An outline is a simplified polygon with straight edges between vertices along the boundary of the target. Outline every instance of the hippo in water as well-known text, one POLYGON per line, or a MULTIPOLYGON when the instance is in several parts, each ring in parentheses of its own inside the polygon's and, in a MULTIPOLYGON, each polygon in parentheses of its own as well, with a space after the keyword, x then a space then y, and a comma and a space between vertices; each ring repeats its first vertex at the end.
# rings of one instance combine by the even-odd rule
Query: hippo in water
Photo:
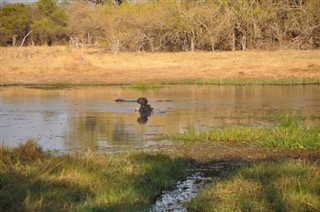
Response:
POLYGON ((148 100, 144 97, 140 97, 142 98, 137 99, 137 103, 141 105, 139 109, 139 112, 143 114, 151 114, 151 113, 153 109, 148 103, 148 100))
POLYGON ((148 100, 146 98, 142 97, 138 99, 137 98, 137 103, 141 105, 140 106, 139 110, 140 116, 137 121, 140 123, 146 123, 148 121, 148 117, 152 115, 151 114, 153 110, 153 108, 148 104, 148 100))
POLYGON ((148 121, 148 117, 151 116, 153 109, 148 103, 148 100, 144 97, 142 97, 135 100, 117 99, 114 101, 118 102, 138 102, 136 103, 140 104, 140 108, 135 110, 135 111, 139 111, 140 115, 140 116, 137 121, 140 123, 146 123, 148 121))

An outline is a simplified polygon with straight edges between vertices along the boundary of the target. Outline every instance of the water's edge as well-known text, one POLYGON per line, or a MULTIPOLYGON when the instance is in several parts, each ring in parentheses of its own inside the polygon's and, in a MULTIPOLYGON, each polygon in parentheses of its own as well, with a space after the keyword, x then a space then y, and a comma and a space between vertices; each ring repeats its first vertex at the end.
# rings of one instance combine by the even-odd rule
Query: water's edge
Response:
POLYGON ((209 185, 213 183, 227 170, 232 170, 239 166, 240 162, 231 161, 223 160, 208 164, 191 164, 188 170, 188 174, 185 180, 181 181, 178 181, 176 185, 173 190, 163 191, 161 195, 157 198, 155 202, 151 207, 150 212, 166 211, 185 212, 187 211, 184 205, 197 195, 202 189, 209 185))

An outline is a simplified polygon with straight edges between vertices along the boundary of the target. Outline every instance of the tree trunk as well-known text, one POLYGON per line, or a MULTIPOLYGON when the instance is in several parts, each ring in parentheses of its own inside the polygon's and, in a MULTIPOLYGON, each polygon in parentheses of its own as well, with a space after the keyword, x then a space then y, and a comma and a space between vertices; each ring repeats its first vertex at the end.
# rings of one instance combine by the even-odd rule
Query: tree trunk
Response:
POLYGON ((14 48, 16 41, 16 35, 13 35, 12 40, 12 45, 14 48))
POLYGON ((232 47, 231 45, 232 51, 234 51, 236 50, 236 41, 235 28, 232 33, 232 47))
POLYGON ((191 52, 194 52, 195 50, 195 39, 194 41, 195 37, 195 33, 193 29, 190 41, 190 48, 191 52))
POLYGON ((115 54, 115 55, 119 53, 120 49, 120 41, 119 39, 115 39, 117 38, 113 35, 112 39, 111 48, 112 53, 115 54))
POLYGON ((276 22, 274 22, 273 27, 274 25, 275 32, 273 33, 274 37, 278 40, 279 48, 282 48, 282 37, 280 28, 276 22))
POLYGON ((87 41, 90 46, 92 43, 90 33, 87 33, 87 41))
POLYGON ((246 32, 244 31, 243 30, 242 35, 241 42, 242 50, 245 51, 247 46, 247 41, 246 32))
POLYGON ((154 39, 152 37, 150 38, 149 39, 150 51, 153 52, 154 52, 154 48, 155 50, 154 45, 154 39))
POLYGON ((17 59, 19 54, 19 51, 23 45, 27 37, 31 34, 32 30, 28 32, 24 37, 22 41, 20 46, 19 47, 16 51, 14 59, 17 59))

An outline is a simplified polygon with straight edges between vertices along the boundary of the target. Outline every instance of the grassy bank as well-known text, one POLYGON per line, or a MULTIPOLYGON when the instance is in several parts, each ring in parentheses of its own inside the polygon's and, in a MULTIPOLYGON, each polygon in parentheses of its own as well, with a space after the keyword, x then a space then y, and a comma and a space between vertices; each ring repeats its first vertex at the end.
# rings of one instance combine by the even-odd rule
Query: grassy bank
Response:
POLYGON ((232 126, 223 128, 204 131, 200 131, 188 130, 184 132, 165 135, 159 135, 157 139, 179 140, 188 141, 211 141, 216 142, 220 141, 244 143, 251 145, 260 145, 266 147, 278 147, 293 148, 320 149, 320 126, 308 126, 304 123, 306 119, 313 119, 311 120, 319 119, 319 116, 315 115, 311 115, 308 117, 299 117, 282 114, 276 118, 278 123, 273 127, 262 127, 240 126, 232 126))
POLYGON ((320 164, 300 161, 290 161, 288 162, 276 162, 255 164, 250 167, 242 167, 241 169, 231 173, 227 176, 207 188, 187 205, 189 211, 297 211, 320 211, 320 164))
POLYGON ((163 189, 167 189, 171 186, 178 180, 183 178, 186 174, 187 163, 185 159, 178 158, 174 158, 164 155, 152 155, 145 153, 134 153, 110 156, 97 154, 89 151, 82 154, 71 154, 59 156, 43 152, 31 141, 15 149, 0 149, 0 211, 68 211, 72 209, 83 211, 89 210, 118 211, 142 211, 147 209, 163 189))
POLYGON ((120 85, 128 84, 134 87, 157 87, 164 84, 209 84, 238 85, 275 84, 280 85, 303 84, 320 84, 320 50, 306 51, 289 50, 285 51, 268 51, 202 52, 159 53, 122 53, 118 55, 107 54, 96 48, 75 49, 65 46, 56 46, 54 47, 25 47, 20 50, 19 58, 14 59, 17 48, 10 47, 0 48, 1 52, 1 85, 70 85, 120 85))
MULTIPOLYGON (((117 155, 103 155, 88 151, 83 153, 62 155, 44 152, 31 141, 21 146, 13 149, 0 148, 0 211, 7 211, 134 211, 148 211, 151 205, 162 190, 171 188, 177 181, 186 178, 188 163, 186 157, 171 157, 163 153, 159 154, 139 153, 129 153, 117 155)), ((219 173, 213 172, 213 176, 220 176, 219 180, 208 186, 195 199, 185 204, 190 211, 268 211, 272 210, 283 211, 318 211, 320 207, 320 165, 315 162, 309 162, 303 159, 299 160, 285 160, 279 158, 270 162, 258 162, 254 160, 238 168, 220 170, 219 173)), ((223 161, 230 161, 230 165, 236 161, 241 161, 235 154, 223 161)), ((214 158, 211 158, 208 165, 214 167, 215 161, 220 162, 214 158)), ((201 162, 204 168, 206 163, 201 162)), ((201 150, 196 154, 202 154, 201 150)), ((218 147, 218 151, 222 150, 218 147)))

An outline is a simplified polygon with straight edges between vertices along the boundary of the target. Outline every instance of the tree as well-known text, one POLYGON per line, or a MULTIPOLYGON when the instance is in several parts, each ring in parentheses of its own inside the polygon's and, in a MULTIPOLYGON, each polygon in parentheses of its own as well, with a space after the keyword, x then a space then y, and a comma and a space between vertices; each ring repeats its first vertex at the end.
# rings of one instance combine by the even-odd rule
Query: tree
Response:
POLYGON ((98 38, 101 33, 101 24, 99 21, 99 13, 97 8, 91 3, 87 1, 83 0, 77 0, 67 6, 66 9, 68 16, 68 23, 70 43, 73 46, 78 48, 83 46, 86 44, 92 44, 99 39, 98 38))
POLYGON ((117 6, 121 5, 124 1, 125 0, 88 0, 88 1, 93 3, 97 5, 106 5, 117 6))
POLYGON ((12 45, 14 46, 16 42, 21 41, 28 32, 30 29, 30 25, 32 20, 30 15, 32 10, 30 6, 19 3, 20 4, 8 4, 0 8, 0 15, 1 19, 0 24, 0 45, 5 45, 3 46, 12 45))
POLYGON ((36 13, 36 18, 31 25, 31 29, 34 31, 33 38, 36 43, 42 44, 46 44, 50 45, 54 42, 60 42, 67 39, 67 16, 64 10, 60 7, 58 7, 56 0, 39 0, 36 5, 37 6, 36 13))

